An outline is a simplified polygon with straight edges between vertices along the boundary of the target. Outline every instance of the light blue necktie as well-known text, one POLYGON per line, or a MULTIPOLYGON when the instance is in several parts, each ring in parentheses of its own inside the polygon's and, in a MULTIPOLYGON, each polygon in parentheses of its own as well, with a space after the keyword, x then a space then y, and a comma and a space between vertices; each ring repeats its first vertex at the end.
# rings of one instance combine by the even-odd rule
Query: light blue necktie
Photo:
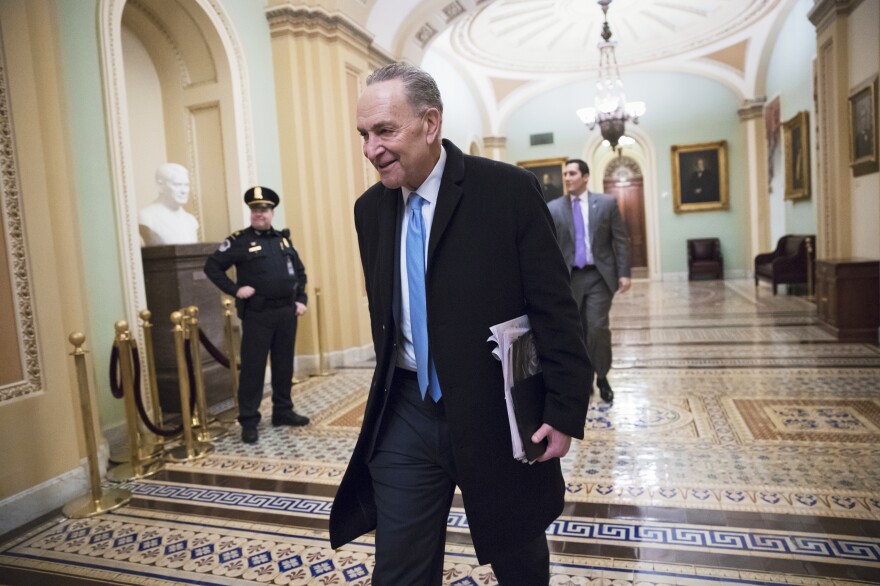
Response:
POLYGON ((421 209, 426 200, 413 191, 408 200, 408 227, 406 241, 406 260, 409 297, 410 324, 417 365, 418 381, 423 400, 427 392, 435 402, 439 401, 441 394, 435 366, 429 355, 426 302, 425 277, 425 233, 424 220, 421 209))

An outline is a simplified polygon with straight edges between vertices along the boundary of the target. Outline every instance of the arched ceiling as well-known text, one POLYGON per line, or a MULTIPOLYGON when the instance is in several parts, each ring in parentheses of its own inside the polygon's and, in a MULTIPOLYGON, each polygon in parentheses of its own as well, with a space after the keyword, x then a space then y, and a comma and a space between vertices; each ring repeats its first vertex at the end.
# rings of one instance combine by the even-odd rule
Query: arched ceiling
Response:
MULTIPOLYGON (((495 0, 463 15, 451 24, 453 48, 462 58, 498 71, 543 73, 588 71, 596 67, 598 58, 597 45, 601 40, 603 15, 595 0, 495 0)), ((780 0, 613 0, 608 14, 618 61, 622 67, 686 54, 715 45, 718 41, 742 31, 761 19, 780 0)))
MULTIPOLYGON (((538 79, 565 74, 592 72, 596 69, 603 14, 596 0, 374 0, 369 6, 366 28, 374 35, 376 43, 396 56, 418 64, 440 37, 447 35, 453 55, 462 66, 491 78, 538 79)), ((612 0, 607 14, 621 68, 685 70, 717 68, 716 75, 729 85, 737 83, 730 75, 743 79, 742 94, 748 94, 767 37, 791 0, 612 0)))

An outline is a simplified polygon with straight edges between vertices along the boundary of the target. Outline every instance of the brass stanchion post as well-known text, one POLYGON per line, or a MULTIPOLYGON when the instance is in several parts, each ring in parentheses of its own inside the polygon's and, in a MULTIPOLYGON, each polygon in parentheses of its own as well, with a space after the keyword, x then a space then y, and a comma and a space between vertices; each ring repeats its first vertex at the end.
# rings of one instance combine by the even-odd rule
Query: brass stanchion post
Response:
POLYGON ((69 337, 69 341, 74 347, 73 355, 76 370, 80 403, 86 447, 90 486, 90 493, 77 498, 66 504, 61 511, 69 518, 85 518, 100 514, 117 508, 126 504, 130 501, 131 495, 130 491, 119 489, 110 489, 106 492, 102 491, 97 455, 97 447, 85 359, 85 351, 82 347, 85 341, 85 336, 80 332, 72 332, 69 337))
POLYGON ((170 318, 174 326, 173 331, 178 372, 184 444, 176 447, 166 453, 167 460, 178 462, 189 461, 202 458, 211 453, 214 448, 213 444, 202 442, 196 442, 193 437, 192 422, 192 415, 190 407, 190 390, 185 355, 185 343, 184 316, 180 311, 176 311, 171 314, 170 318))
POLYGON ((323 298, 322 293, 320 288, 315 288, 315 297, 317 324, 317 330, 319 357, 319 369, 318 376, 327 376, 334 373, 328 369, 327 360, 324 344, 326 333, 324 328, 325 322, 324 317, 323 298))
POLYGON ((232 314, 231 307, 233 303, 230 298, 224 298, 222 301, 224 309, 225 335, 225 341, 229 363, 229 369, 232 385, 233 409, 226 411, 218 416, 218 420, 225 422, 232 422, 236 421, 239 413, 238 396, 238 367, 232 321, 232 314))
POLYGON ((225 425, 218 423, 210 423, 209 418, 201 357, 201 347, 199 331, 198 307, 192 306, 186 308, 186 326, 189 333, 191 358, 193 365, 197 410, 196 437, 198 441, 212 441, 220 438, 229 433, 229 428, 225 425))
POLYGON ((814 267, 813 250, 813 244, 811 236, 805 239, 805 243, 807 250, 807 299, 811 301, 815 299, 814 267))
POLYGON ((140 442, 141 438, 135 401, 134 369, 132 359, 132 340, 127 321, 117 321, 114 326, 116 331, 116 337, 115 342, 118 349, 119 365, 121 373, 123 394, 128 430, 130 461, 109 470, 107 474, 107 479, 114 482, 123 482, 143 478, 154 474, 162 469, 162 462, 149 460, 145 462, 142 458, 140 442))
MULTIPOLYGON (((147 366, 153 421, 157 427, 162 428, 164 424, 161 406, 159 398, 152 333, 151 313, 147 308, 138 313, 142 321, 142 328, 144 336, 144 359, 147 366)), ((164 450, 164 437, 158 434, 153 434, 153 438, 154 448, 151 453, 161 455, 164 450)))

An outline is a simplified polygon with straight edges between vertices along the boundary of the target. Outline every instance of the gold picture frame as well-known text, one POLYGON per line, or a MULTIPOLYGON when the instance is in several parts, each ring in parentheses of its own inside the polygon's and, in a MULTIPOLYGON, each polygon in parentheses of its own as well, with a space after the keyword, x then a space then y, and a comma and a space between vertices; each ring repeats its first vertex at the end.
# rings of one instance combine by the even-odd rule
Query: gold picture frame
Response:
POLYGON ((545 201, 548 202, 559 197, 565 193, 563 177, 566 157, 552 158, 517 162, 517 166, 524 168, 532 172, 537 178, 542 188, 545 201))
POLYGON ((848 100, 849 110, 849 128, 850 164, 854 177, 876 172, 880 169, 878 162, 877 144, 878 132, 878 75, 855 87, 851 92, 848 100))
POLYGON ((672 145, 671 152, 673 179, 674 211, 678 213, 698 211, 729 210, 727 158, 727 141, 717 141, 688 145, 672 145))
POLYGON ((809 112, 802 111, 783 123, 784 163, 784 179, 785 183, 784 200, 791 201, 805 200, 810 198, 811 175, 810 168, 809 112))

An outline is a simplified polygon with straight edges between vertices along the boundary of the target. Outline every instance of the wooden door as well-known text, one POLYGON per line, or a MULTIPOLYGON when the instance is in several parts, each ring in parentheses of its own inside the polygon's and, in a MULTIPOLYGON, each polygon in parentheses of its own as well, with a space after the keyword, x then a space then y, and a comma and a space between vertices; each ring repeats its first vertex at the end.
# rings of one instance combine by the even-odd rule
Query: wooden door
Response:
POLYGON ((630 237, 631 245, 631 265, 633 269, 641 268, 646 269, 648 265, 647 258, 646 227, 644 205, 644 196, 643 181, 641 177, 621 181, 607 178, 604 182, 604 191, 617 199, 619 209, 630 237))

